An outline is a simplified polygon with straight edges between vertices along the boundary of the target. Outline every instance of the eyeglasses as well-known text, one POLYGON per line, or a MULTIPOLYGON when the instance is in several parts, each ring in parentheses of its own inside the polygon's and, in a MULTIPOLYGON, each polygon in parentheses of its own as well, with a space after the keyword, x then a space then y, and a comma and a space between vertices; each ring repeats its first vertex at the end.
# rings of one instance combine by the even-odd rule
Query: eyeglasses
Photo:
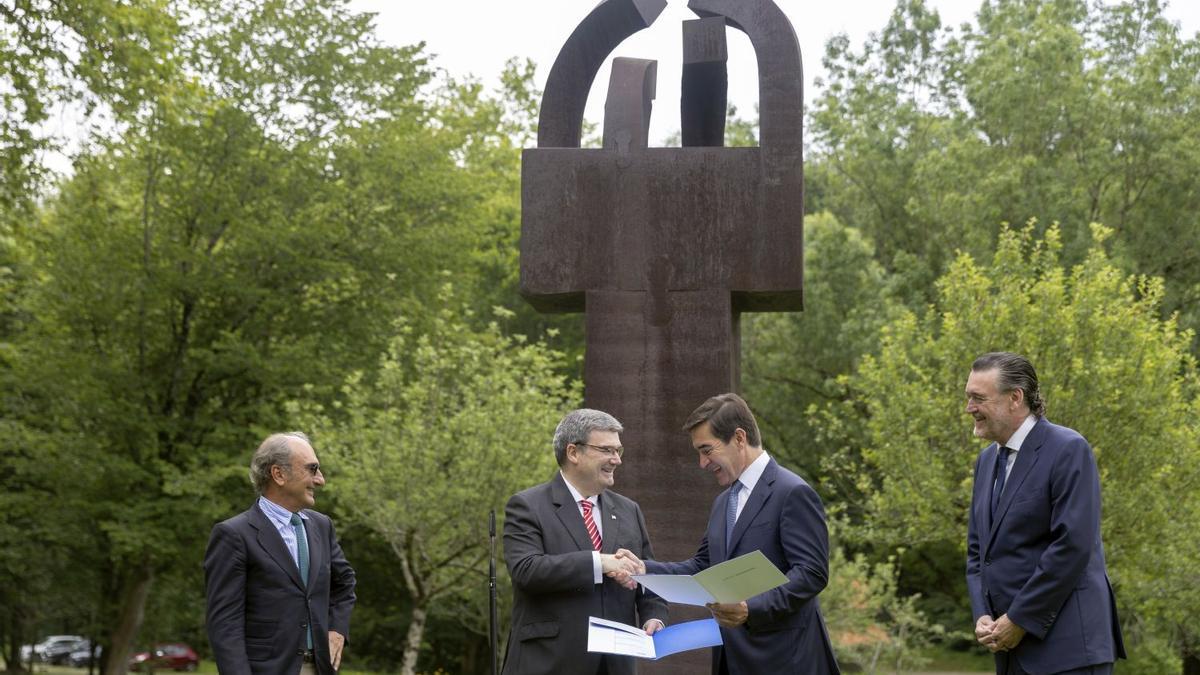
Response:
POLYGON ((622 457, 624 452, 624 447, 614 447, 600 446, 584 443, 580 443, 576 445, 592 448, 610 458, 614 456, 618 457, 622 457))

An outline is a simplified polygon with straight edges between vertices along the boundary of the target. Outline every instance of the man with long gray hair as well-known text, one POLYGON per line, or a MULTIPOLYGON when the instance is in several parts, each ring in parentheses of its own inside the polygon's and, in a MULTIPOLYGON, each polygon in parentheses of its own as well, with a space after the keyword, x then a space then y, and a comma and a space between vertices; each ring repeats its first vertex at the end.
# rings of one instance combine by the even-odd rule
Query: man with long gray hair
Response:
POLYGON ((643 515, 637 503, 612 491, 615 470, 622 464, 621 424, 609 414, 597 410, 579 409, 566 414, 554 433, 554 453, 560 469, 550 481, 513 495, 507 504, 504 527, 505 556, 513 584, 514 602, 511 628, 503 671, 506 675, 573 674, 632 675, 635 669, 632 657, 587 652, 588 616, 595 616, 641 627, 650 635, 663 627, 667 613, 666 602, 650 593, 638 591, 628 575, 633 566, 614 555, 618 549, 632 550, 640 557, 653 557, 643 515))
POLYGON ((333 675, 339 667, 355 599, 355 574, 339 547, 330 518, 311 509, 315 503, 315 491, 326 483, 309 438, 299 431, 270 435, 256 450, 250 464, 250 477, 259 498, 248 510, 213 527, 204 561, 207 599, 206 626, 218 670, 223 674, 333 675))
POLYGON ((1048 422, 1036 372, 1030 360, 1009 351, 984 354, 975 360, 965 387, 966 411, 974 420, 974 436, 993 442, 982 451, 975 465, 973 497, 968 523, 967 580, 978 642, 994 653, 997 675, 1049 674, 1098 675, 1113 673, 1113 662, 1125 654, 1101 539, 1101 495, 1098 468, 1090 445, 1077 431, 1048 422))

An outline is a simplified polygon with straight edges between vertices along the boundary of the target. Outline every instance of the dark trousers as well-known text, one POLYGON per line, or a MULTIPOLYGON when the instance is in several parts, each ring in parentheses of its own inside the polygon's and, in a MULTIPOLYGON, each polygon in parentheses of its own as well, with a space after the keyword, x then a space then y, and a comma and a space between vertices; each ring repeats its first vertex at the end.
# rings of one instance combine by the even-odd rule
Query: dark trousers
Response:
MULTIPOLYGON (((1009 653, 995 653, 996 675, 1030 675, 1020 665, 1017 660, 1009 653)), ((1059 672, 1054 675, 1111 675, 1114 671, 1112 662, 1059 672)))

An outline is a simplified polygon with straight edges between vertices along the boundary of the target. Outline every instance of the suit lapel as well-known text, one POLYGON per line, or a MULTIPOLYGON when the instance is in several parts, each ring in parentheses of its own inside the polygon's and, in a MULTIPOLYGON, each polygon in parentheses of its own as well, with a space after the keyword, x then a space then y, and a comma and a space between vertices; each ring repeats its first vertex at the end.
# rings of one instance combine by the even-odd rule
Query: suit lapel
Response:
POLYGON ((299 575, 299 571, 286 545, 274 524, 262 512, 257 503, 251 508, 249 520, 251 524, 257 531, 257 539, 260 545, 271 559, 280 567, 297 586, 303 586, 299 575))
POLYGON ((597 513, 602 520, 601 527, 602 544, 601 553, 616 553, 619 529, 624 520, 624 515, 618 508, 614 499, 602 495, 598 498, 599 506, 597 513))
POLYGON ((1029 474, 1038 461, 1039 457, 1039 450, 1044 440, 1046 428, 1045 418, 1040 418, 1028 435, 1022 445, 1007 479, 1004 491, 997 509, 996 517, 990 528, 990 538, 994 538, 998 527, 1029 474))
MULTIPOLYGON (((777 465, 774 460, 770 459, 754 488, 749 495, 735 524, 734 530, 726 554, 727 558, 732 557, 732 553, 744 533, 764 506, 771 494, 776 475, 777 465)), ((727 491, 726 500, 726 508, 728 505, 729 491, 727 491)))
POLYGON ((981 469, 982 474, 980 483, 982 490, 978 504, 982 513, 981 524, 981 532, 991 532, 992 520, 990 504, 992 489, 996 476, 995 470, 996 464, 996 454, 999 450, 999 446, 996 442, 985 449, 981 461, 983 465, 981 469))
POLYGON ((580 511, 579 506, 575 503, 562 475, 558 474, 553 478, 551 491, 554 504, 558 507, 555 513, 565 529, 569 534, 579 550, 594 550, 580 511))

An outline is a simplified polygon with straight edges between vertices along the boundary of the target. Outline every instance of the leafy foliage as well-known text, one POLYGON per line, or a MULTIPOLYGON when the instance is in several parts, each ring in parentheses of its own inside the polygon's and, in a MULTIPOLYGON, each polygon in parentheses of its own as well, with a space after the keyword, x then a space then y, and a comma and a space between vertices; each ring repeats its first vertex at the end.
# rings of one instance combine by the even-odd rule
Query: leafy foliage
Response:
POLYGON ((908 671, 926 664, 919 648, 944 634, 943 627, 928 620, 916 606, 918 596, 901 597, 897 591, 898 570, 894 558, 873 564, 861 553, 849 559, 842 548, 834 547, 830 559, 831 581, 821 595, 822 609, 840 663, 844 668, 852 664, 867 673, 908 671))
POLYGON ((447 613, 478 634, 487 634, 480 603, 487 578, 487 521, 489 509, 501 511, 509 495, 549 476, 555 468, 549 442, 558 419, 580 396, 579 387, 569 384, 557 369, 562 355, 537 342, 505 336, 496 321, 477 329, 469 306, 457 299, 447 284, 427 330, 421 330, 410 320, 403 317, 374 378, 355 373, 346 383, 344 401, 336 402, 337 412, 331 418, 320 407, 309 414, 332 472, 341 477, 330 483, 349 514, 387 542, 398 563, 415 612, 405 650, 404 672, 413 672, 421 645, 424 611, 447 613))
POLYGON ((857 51, 844 37, 829 42, 824 59, 829 74, 811 117, 818 162, 810 172, 818 204, 876 241, 883 265, 912 279, 908 299, 914 308, 932 298, 933 281, 954 262, 957 249, 985 258, 994 248, 993 222, 1023 223, 1033 216, 1060 224, 1066 262, 1080 262, 1091 245, 1090 223, 1103 221, 1113 229, 1113 255, 1144 273, 1164 278, 1164 311, 1180 311, 1185 325, 1196 327, 1200 321, 1197 208, 1200 192, 1189 178, 1200 162, 1192 130, 1200 120, 1200 85, 1194 76, 1200 64, 1200 38, 1184 39, 1153 0, 1104 5, 1081 1, 991 0, 981 5, 977 24, 948 29, 922 0, 901 0, 887 26, 857 51))
POLYGON ((982 267, 964 253, 939 282, 937 301, 921 315, 907 312, 885 326, 880 353, 864 359, 855 374, 843 379, 849 398, 822 410, 823 440, 839 448, 829 467, 860 466, 861 519, 855 532, 865 540, 893 546, 954 542, 963 551, 973 460, 980 446, 962 417, 962 388, 971 361, 980 353, 1016 346, 1037 365, 1052 420, 1079 430, 1094 446, 1104 488, 1103 531, 1112 578, 1121 603, 1146 618, 1173 623, 1181 620, 1198 599, 1190 590, 1200 549, 1188 532, 1198 526, 1196 504, 1175 497, 1194 489, 1200 470, 1195 443, 1198 397, 1196 363, 1189 351, 1193 335, 1158 317, 1164 289, 1160 279, 1125 275, 1109 259, 1103 244, 1112 231, 1094 226, 1094 244, 1084 261, 1068 272, 1061 267, 1058 229, 1053 227, 1039 240, 1032 223, 1021 231, 1005 230, 990 267, 982 267), (837 439, 841 430, 861 425, 863 437, 837 439))

